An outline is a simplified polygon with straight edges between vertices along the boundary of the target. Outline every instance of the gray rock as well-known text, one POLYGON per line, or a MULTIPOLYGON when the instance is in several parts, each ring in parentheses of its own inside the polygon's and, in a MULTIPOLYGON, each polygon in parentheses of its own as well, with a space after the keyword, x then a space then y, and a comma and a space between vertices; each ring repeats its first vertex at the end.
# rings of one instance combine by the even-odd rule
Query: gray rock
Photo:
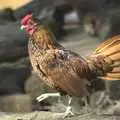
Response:
POLYGON ((29 60, 27 57, 28 55, 27 46, 28 40, 25 35, 24 32, 20 31, 20 23, 19 21, 17 22, 6 22, 5 24, 1 25, 0 26, 0 94, 8 94, 19 93, 24 92, 24 83, 27 78, 30 74, 31 68, 29 60))
POLYGON ((26 79, 27 79, 30 74, 30 67, 29 60, 28 58, 24 58, 16 62, 12 63, 6 63, 0 64, 0 94, 8 94, 19 93, 23 93, 24 91, 24 83, 26 79))
POLYGON ((28 39, 26 39, 26 36, 22 33, 24 32, 20 31, 20 24, 19 22, 11 23, 13 22, 9 23, 8 23, 4 25, 0 25, 0 62, 10 61, 14 61, 22 57, 24 57, 28 55, 27 48, 28 39))
POLYGON ((0 110, 6 112, 12 112, 17 113, 20 112, 18 113, 31 112, 32 110, 32 101, 30 96, 29 95, 21 94, 14 94, 16 95, 11 95, 1 96, 0 99, 0 110))

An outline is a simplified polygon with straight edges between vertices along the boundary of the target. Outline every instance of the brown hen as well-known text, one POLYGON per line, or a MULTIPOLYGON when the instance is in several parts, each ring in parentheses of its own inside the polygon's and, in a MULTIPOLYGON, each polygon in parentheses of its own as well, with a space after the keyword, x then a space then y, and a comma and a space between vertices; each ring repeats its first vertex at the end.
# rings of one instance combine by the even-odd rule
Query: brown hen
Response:
MULTIPOLYGON (((89 57, 85 58, 83 58, 79 55, 71 51, 66 49, 58 43, 57 43, 53 34, 47 29, 43 26, 39 24, 36 22, 31 14, 29 14, 24 17, 21 22, 22 26, 28 34, 30 38, 29 41, 28 47, 29 55, 33 68, 38 74, 46 84, 47 84, 51 87, 56 89, 61 92, 62 92, 71 96, 83 97, 89 95, 89 91, 88 89, 91 84, 91 80, 98 77, 107 80, 120 80, 120 35, 114 37, 109 39, 100 45, 89 57)), ((43 99, 46 98, 45 95, 43 99)))

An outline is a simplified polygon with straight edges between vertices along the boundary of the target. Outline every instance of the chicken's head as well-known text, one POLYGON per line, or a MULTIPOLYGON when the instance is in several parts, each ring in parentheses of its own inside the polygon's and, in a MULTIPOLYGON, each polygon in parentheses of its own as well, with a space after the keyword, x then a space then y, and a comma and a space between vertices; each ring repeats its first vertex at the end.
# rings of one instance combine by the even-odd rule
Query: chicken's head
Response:
POLYGON ((31 14, 27 14, 26 16, 22 18, 21 23, 21 29, 25 29, 26 32, 30 35, 31 35, 35 32, 37 23, 35 23, 33 19, 33 15, 31 14))

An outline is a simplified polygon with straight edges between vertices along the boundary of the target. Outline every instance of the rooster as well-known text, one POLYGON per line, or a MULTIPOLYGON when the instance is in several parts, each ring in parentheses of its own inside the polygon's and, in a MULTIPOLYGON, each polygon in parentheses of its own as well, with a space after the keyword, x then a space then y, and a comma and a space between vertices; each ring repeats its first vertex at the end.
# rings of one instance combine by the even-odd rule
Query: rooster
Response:
MULTIPOLYGON (((94 78, 99 78, 110 81, 113 80, 120 80, 120 35, 114 37, 109 39, 103 43, 89 56, 85 58, 82 57, 74 52, 71 51, 66 49, 57 42, 55 37, 52 33, 52 32, 47 29, 36 21, 32 14, 27 14, 21 21, 21 29, 25 29, 30 38, 29 40, 28 47, 29 55, 31 63, 34 69, 46 84, 55 89, 58 90, 58 93, 48 93, 40 95, 37 99, 39 102, 45 99, 50 96, 60 96, 59 92, 60 93, 63 93, 72 96, 82 97, 89 96, 90 92, 89 89, 94 78)), ((70 113, 72 114, 70 105, 71 101, 71 97, 69 97, 68 106, 64 115, 66 116, 70 113)))

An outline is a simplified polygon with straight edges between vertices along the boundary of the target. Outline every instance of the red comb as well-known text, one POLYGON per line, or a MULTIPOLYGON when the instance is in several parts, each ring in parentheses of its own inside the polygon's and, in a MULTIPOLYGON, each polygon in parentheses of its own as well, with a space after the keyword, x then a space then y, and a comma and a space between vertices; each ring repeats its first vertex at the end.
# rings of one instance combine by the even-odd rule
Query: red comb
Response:
POLYGON ((32 18, 33 15, 31 14, 27 14, 26 16, 22 18, 21 23, 23 25, 27 24, 28 20, 32 18))

